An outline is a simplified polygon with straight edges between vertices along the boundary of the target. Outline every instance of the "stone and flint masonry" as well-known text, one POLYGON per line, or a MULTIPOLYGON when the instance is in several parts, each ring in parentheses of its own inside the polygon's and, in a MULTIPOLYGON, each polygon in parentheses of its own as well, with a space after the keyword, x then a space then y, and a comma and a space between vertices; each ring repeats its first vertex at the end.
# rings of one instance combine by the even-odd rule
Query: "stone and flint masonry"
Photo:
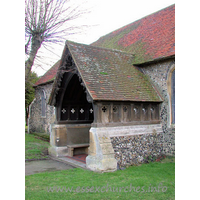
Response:
POLYGON ((121 167, 143 163, 163 155, 175 155, 175 35, 175 4, 121 28, 102 37, 97 41, 90 45, 79 44, 67 40, 64 48, 61 59, 42 77, 38 81, 35 85, 36 96, 30 107, 29 126, 29 132, 40 131, 46 132, 50 134, 50 143, 49 154, 56 157, 61 156, 71 156, 82 153, 87 154, 86 161, 87 168, 94 171, 114 171, 121 167))

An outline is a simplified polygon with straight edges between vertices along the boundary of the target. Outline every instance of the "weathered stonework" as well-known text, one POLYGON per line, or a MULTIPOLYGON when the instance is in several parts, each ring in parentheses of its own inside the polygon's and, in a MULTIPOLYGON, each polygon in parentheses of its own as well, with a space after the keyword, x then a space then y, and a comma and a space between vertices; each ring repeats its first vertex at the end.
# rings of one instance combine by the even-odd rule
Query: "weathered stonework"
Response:
POLYGON ((171 112, 170 97, 169 92, 170 94, 169 87, 169 83, 170 71, 175 68, 175 62, 174 58, 172 58, 167 60, 156 63, 151 64, 147 64, 141 67, 142 71, 148 76, 159 91, 162 96, 164 101, 161 103, 160 110, 160 117, 162 125, 163 133, 163 153, 169 155, 175 155, 175 126, 171 124, 171 112))
POLYGON ((86 158, 86 164, 87 168, 93 171, 102 172, 106 172, 113 171, 117 170, 117 162, 115 158, 114 157, 114 152, 109 135, 110 134, 103 130, 105 129, 91 127, 93 128, 90 129, 90 141, 89 154, 86 158))
POLYGON ((163 143, 163 154, 166 155, 170 155, 168 156, 175 155, 175 127, 172 126, 172 127, 168 129, 168 131, 164 134, 163 143))
POLYGON ((45 132, 49 134, 50 134, 51 130, 51 124, 55 122, 55 111, 54 107, 49 105, 48 102, 49 98, 52 88, 52 83, 51 83, 35 87, 35 98, 33 102, 31 103, 30 108, 28 128, 28 132, 30 133, 35 132, 45 132), (42 116, 41 109, 41 94, 42 90, 45 94, 46 109, 45 116, 42 116))
POLYGON ((137 165, 137 164, 146 162, 151 158, 155 158, 161 155, 162 155, 162 147, 163 135, 162 133, 156 134, 158 133, 155 133, 151 134, 144 134, 128 136, 112 137, 111 138, 112 143, 114 151, 115 151, 115 157, 118 162, 119 168, 129 165, 137 165))
POLYGON ((129 126, 107 127, 102 127, 96 128, 92 127, 90 130, 90 140, 89 155, 86 159, 86 164, 88 168, 94 171, 115 171, 117 166, 116 163, 118 163, 119 167, 141 163, 148 159, 148 157, 156 157, 162 155, 162 143, 163 139, 162 130, 161 124, 156 124, 152 125, 137 125, 129 126))

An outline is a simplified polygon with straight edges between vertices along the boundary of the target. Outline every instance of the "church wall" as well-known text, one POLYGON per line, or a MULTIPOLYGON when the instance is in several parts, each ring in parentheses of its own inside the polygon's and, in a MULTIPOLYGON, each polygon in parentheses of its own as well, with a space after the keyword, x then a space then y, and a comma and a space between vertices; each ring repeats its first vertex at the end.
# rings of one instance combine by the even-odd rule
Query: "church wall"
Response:
POLYGON ((175 125, 171 125, 171 117, 170 102, 169 85, 168 87, 169 81, 170 72, 174 67, 175 69, 175 62, 174 58, 163 61, 162 61, 155 63, 146 65, 141 67, 142 71, 149 76, 154 85, 156 86, 162 96, 164 101, 163 102, 160 107, 160 117, 162 125, 163 131, 163 154, 168 155, 174 155, 175 153, 175 125))
POLYGON ((115 137, 111 137, 111 140, 115 154, 115 158, 117 161, 120 168, 125 166, 132 165, 136 165, 141 163, 145 163, 156 159, 160 156, 162 155, 163 147, 162 143, 163 139, 163 134, 161 133, 157 133, 155 130, 154 133, 140 134, 115 137))
POLYGON ((45 132, 48 134, 50 134, 51 130, 51 125, 55 120, 55 114, 54 107, 49 105, 48 102, 52 87, 53 82, 45 85, 37 86, 35 89, 35 98, 33 102, 32 102, 30 106, 29 121, 28 129, 29 133, 34 132, 45 132), (45 116, 42 116, 41 103, 42 105, 41 92, 43 91, 45 95, 46 109, 45 116))

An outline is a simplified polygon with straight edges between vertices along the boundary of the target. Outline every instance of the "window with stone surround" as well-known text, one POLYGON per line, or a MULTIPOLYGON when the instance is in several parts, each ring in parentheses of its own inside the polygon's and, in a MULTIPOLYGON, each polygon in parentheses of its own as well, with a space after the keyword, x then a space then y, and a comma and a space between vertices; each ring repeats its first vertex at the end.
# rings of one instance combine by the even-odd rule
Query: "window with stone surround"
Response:
POLYGON ((175 124, 175 70, 173 70, 171 77, 171 106, 172 118, 171 122, 172 120, 172 124, 175 124))
POLYGON ((169 102, 170 113, 169 116, 169 121, 170 123, 168 124, 175 124, 175 65, 172 65, 171 69, 168 76, 168 80, 167 84, 168 86, 169 102))
POLYGON ((46 117, 46 95, 44 90, 42 90, 41 93, 41 115, 42 117, 46 117))

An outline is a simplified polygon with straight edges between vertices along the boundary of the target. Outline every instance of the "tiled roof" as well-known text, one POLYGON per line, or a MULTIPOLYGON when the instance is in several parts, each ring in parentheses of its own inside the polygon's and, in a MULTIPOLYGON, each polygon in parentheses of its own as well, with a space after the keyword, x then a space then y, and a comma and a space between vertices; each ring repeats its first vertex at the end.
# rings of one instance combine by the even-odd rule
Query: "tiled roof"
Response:
MULTIPOLYGON (((91 45, 101 47, 112 49, 116 49, 124 51, 128 53, 134 54, 134 58, 132 58, 132 64, 140 64, 152 61, 160 58, 167 57, 175 55, 175 5, 166 8, 130 24, 119 29, 107 35, 102 37, 91 45)), ((56 75, 60 62, 59 60, 54 66, 45 73, 35 84, 35 86, 42 84, 48 83, 49 81, 53 81, 56 75)))
POLYGON ((60 64, 60 60, 58 61, 44 74, 35 84, 35 86, 42 85, 40 84, 44 84, 46 83, 54 80, 59 66, 60 64))
POLYGON ((102 100, 125 101, 155 101, 159 102, 163 100, 156 90, 147 77, 136 67, 132 65, 133 56, 130 54, 122 52, 117 50, 113 50, 90 46, 67 41, 66 44, 66 48, 68 48, 71 55, 74 61, 80 75, 86 88, 93 100, 102 100))
POLYGON ((171 6, 152 14, 145 17, 128 25, 123 27, 104 36, 92 44, 93 46, 97 46, 112 49, 116 49, 124 51, 135 55, 133 62, 133 64, 139 64, 159 59, 164 57, 175 56, 175 5, 171 5, 171 6))

